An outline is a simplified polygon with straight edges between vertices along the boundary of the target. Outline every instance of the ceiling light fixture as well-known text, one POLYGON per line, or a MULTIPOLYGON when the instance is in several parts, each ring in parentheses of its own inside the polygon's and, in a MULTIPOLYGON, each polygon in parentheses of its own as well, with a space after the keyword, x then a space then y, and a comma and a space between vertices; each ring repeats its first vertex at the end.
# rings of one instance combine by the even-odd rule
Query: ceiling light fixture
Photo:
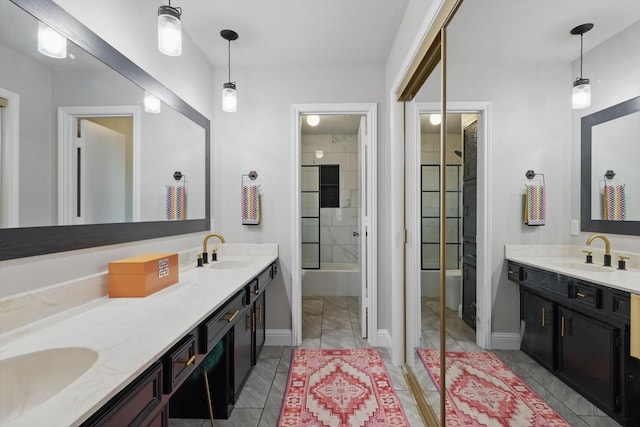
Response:
POLYGON ((158 48, 161 53, 170 56, 180 56, 182 52, 181 18, 182 8, 175 8, 171 6, 171 0, 169 0, 169 6, 160 6, 158 10, 158 48))
POLYGON ((582 72, 583 68, 583 35, 592 29, 594 25, 591 23, 586 23, 575 27, 569 32, 573 35, 580 35, 580 77, 573 82, 572 99, 572 108, 577 109, 588 108, 591 104, 591 90, 589 78, 583 78, 582 72))
POLYGON ((442 117, 441 114, 437 113, 433 113, 435 114, 430 114, 429 120, 431 124, 435 126, 440 125, 442 121, 442 117))
POLYGON ((307 124, 310 126, 314 127, 318 125, 320 121, 320 116, 318 115, 307 115, 306 118, 307 124))
POLYGON ((146 112, 151 113, 161 113, 161 100, 151 93, 145 90, 144 99, 144 107, 146 112))
POLYGON ((41 22, 38 22, 38 30, 37 39, 38 51, 44 55, 54 58, 65 58, 67 55, 67 39, 52 28, 41 22))
POLYGON ((230 44, 232 40, 238 40, 238 35, 235 31, 226 29, 221 31, 221 36, 228 41, 228 82, 223 84, 222 99, 222 109, 226 112, 237 112, 237 105, 236 82, 231 82, 230 71, 230 44))

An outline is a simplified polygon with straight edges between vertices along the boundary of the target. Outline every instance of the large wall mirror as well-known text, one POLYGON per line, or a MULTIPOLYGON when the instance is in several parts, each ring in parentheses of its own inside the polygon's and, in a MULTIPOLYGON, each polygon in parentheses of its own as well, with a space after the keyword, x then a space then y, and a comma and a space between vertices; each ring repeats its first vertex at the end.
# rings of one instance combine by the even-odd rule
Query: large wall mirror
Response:
POLYGON ((634 160, 640 158, 640 145, 637 140, 640 130, 640 97, 636 97, 581 118, 581 221, 583 231, 593 231, 640 236, 640 170, 634 160))
POLYGON ((0 2, 0 260, 208 230, 210 220, 209 158, 210 154, 210 121, 50 0, 0 2), (42 33, 54 29, 67 49, 65 54, 44 53, 42 33))

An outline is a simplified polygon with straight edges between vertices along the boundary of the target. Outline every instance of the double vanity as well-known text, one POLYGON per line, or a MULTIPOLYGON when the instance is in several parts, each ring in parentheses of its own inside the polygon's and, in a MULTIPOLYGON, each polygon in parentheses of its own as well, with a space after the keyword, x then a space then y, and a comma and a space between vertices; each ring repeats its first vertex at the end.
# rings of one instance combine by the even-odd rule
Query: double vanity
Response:
MULTIPOLYGON (((521 350, 547 369, 624 426, 640 426, 640 354, 633 354, 632 343, 640 336, 640 313, 632 313, 632 303, 640 294, 640 270, 633 268, 623 270, 604 265, 604 254, 592 254, 588 263, 584 248, 565 246, 536 246, 508 245, 504 249, 508 267, 508 278, 520 286, 520 317, 522 325, 521 350)), ((633 255, 629 263, 638 262, 633 255)))
MULTIPOLYGON (((0 335, 0 371, 3 385, 0 394, 0 424, 8 426, 62 425, 104 426, 113 425, 167 426, 169 413, 174 412, 174 400, 201 401, 198 418, 210 418, 210 409, 217 418, 227 418, 265 341, 265 297, 267 287, 277 273, 278 248, 276 244, 220 244, 216 260, 196 269, 194 251, 181 255, 179 283, 143 298, 107 298, 103 279, 99 286, 103 295, 80 305, 17 327, 0 335)), ((26 312, 67 299, 65 284, 41 294, 20 295, 0 302, 0 310, 9 315, 19 308, 26 312)), ((183 410, 178 402, 175 411, 183 410)))

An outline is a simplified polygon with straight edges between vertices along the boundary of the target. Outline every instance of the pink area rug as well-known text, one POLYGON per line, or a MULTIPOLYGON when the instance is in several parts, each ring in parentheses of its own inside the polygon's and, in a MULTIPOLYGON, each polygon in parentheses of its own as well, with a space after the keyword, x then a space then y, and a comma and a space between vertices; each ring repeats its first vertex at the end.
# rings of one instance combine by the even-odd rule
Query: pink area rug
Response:
POLYGON ((366 427, 409 426, 408 422, 383 361, 378 351, 374 349, 293 349, 291 364, 287 386, 279 419, 278 426, 366 427))
MULTIPOLYGON (((571 426, 560 416, 543 400, 525 384, 494 354, 487 352, 446 352, 446 427, 471 426, 495 427, 532 426, 571 426)), ((419 349, 418 353, 433 381, 439 388, 440 370, 440 354, 438 350, 419 349)))

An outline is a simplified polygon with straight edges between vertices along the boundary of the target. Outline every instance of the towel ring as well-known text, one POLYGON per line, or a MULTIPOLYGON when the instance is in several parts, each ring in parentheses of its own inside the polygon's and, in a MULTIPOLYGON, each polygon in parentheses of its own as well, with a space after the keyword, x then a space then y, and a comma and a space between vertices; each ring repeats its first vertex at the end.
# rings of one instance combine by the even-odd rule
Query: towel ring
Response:
POLYGON ((525 174, 526 178, 530 180, 531 180, 536 176, 541 176, 542 178, 542 185, 545 186, 545 181, 544 174, 538 173, 537 173, 533 170, 527 170, 525 174))

